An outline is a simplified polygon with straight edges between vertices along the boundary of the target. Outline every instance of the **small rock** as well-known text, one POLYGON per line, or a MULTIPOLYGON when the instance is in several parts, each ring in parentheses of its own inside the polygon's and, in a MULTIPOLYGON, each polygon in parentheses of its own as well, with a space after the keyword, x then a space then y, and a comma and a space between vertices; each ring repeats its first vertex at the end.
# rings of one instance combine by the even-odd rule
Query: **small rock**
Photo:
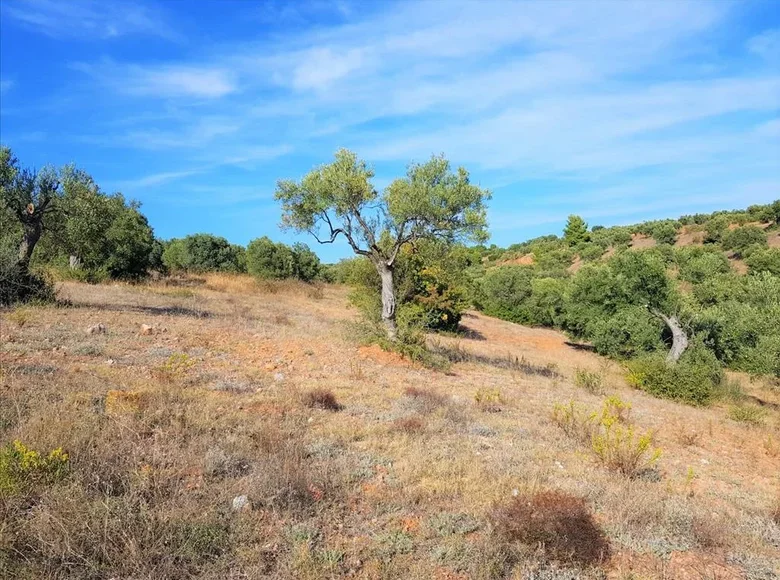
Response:
POLYGON ((285 375, 282 373, 279 372, 274 374, 274 380, 278 382, 280 382, 284 380, 285 379, 285 375))
POLYGON ((232 511, 246 511, 251 510, 251 503, 249 500, 247 495, 241 495, 233 498, 232 503, 232 511))
POLYGON ((107 359, 106 362, 106 364, 110 366, 115 364, 115 360, 113 359, 107 359))
POLYGON ((104 334, 107 332, 107 328, 104 324, 101 323, 91 326, 86 330, 87 334, 91 335, 98 334, 104 334))
POLYGON ((145 336, 154 334, 154 327, 150 325, 144 324, 142 324, 140 334, 145 336))

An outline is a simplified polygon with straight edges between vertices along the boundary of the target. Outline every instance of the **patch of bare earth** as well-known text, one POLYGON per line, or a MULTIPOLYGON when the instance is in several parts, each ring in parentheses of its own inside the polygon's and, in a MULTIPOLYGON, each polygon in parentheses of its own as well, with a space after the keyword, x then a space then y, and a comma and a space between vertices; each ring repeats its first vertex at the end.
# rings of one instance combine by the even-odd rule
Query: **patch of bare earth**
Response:
MULTIPOLYGON (((376 347, 360 347, 352 338, 346 288, 289 284, 262 285, 244 278, 210 279, 196 286, 63 284, 59 293, 71 306, 27 308, 24 316, 3 312, 0 327, 0 435, 43 452, 62 446, 70 455, 70 470, 62 480, 37 485, 24 501, 0 496, 0 572, 23 578, 525 578, 771 578, 780 564, 780 529, 773 516, 780 488, 780 422, 776 408, 768 405, 764 423, 751 426, 729 420, 727 404, 697 409, 650 397, 626 386, 622 369, 554 331, 523 327, 470 312, 463 318, 463 337, 430 337, 433 345, 458 359, 446 373, 428 370, 376 347), (651 431, 662 454, 655 470, 631 480, 602 466, 584 446, 566 436, 550 419, 554 403, 571 401, 593 410, 611 393, 631 404, 631 420, 638 430, 651 431), (545 533, 558 534, 555 552, 529 540, 534 534, 498 534, 492 515, 515 499, 549 491, 565 494, 584 513, 571 519, 545 511, 545 533), (567 537, 585 520, 610 547, 589 563, 567 557, 567 537), (601 376, 601 394, 574 385, 574 374, 583 368, 601 376), (88 327, 103 323, 106 333, 87 334, 88 327)), ((736 376, 756 399, 769 402, 775 390, 736 376)))
POLYGON ((634 249, 643 249, 655 247, 657 245, 656 241, 652 237, 642 234, 634 233, 630 243, 630 247, 634 249))

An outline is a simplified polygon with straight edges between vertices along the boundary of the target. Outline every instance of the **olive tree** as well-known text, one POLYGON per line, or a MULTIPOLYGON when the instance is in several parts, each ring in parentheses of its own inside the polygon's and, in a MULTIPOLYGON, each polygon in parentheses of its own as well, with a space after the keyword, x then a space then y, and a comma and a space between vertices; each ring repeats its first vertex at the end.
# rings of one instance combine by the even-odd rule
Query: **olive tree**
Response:
POLYGON ((28 272, 31 258, 36 245, 42 236, 45 227, 46 217, 55 211, 57 201, 61 194, 59 177, 53 169, 45 168, 38 172, 20 168, 18 161, 9 148, 3 146, 0 150, 0 203, 21 225, 22 235, 19 247, 17 264, 21 271, 28 272))
POLYGON ((355 254, 367 257, 375 267, 381 279, 382 320, 391 341, 396 339, 396 291, 394 281, 394 267, 402 247, 422 239, 441 239, 451 242, 463 240, 484 241, 488 238, 485 201, 490 198, 490 192, 471 183, 464 167, 452 172, 449 162, 442 156, 434 156, 426 163, 412 163, 408 168, 406 176, 395 180, 380 194, 371 183, 375 172, 353 152, 343 149, 336 152, 334 162, 314 169, 299 181, 283 180, 277 183, 276 198, 282 204, 282 226, 311 234, 319 243, 328 244, 343 236, 355 254))

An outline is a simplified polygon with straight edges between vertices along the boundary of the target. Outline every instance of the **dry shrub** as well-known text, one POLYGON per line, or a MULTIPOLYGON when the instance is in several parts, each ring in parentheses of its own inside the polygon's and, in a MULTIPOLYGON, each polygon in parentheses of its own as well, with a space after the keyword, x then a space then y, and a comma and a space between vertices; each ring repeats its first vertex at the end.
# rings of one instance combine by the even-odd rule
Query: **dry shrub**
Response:
POLYGON ((560 491, 543 491, 532 494, 521 494, 505 504, 494 509, 491 515, 495 533, 500 540, 509 543, 517 543, 533 548, 539 548, 543 550, 547 558, 564 563, 574 563, 586 566, 598 564, 608 560, 610 552, 608 539, 593 518, 583 499, 560 491))
POLYGON ((411 398, 415 403, 415 407, 422 413, 430 413, 440 407, 446 405, 448 401, 447 397, 429 389, 414 387, 408 387, 404 392, 405 396, 411 398))
POLYGON ((316 388, 305 393, 304 398, 304 403, 307 407, 314 408, 318 408, 331 411, 340 411, 343 407, 338 402, 332 391, 322 388, 316 388))
POLYGON ((425 429, 425 421, 420 417, 413 416, 409 417, 405 417, 399 418, 393 421, 392 430, 411 434, 423 432, 425 429))
POLYGON ((776 524, 780 525, 780 495, 776 500, 773 508, 770 515, 772 519, 776 524))

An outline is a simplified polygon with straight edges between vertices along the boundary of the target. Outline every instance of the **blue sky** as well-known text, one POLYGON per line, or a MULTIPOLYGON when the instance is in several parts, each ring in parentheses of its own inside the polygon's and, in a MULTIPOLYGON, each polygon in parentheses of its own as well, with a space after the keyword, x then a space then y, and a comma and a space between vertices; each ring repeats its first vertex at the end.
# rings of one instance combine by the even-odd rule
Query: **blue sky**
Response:
POLYGON ((327 261, 350 254, 347 245, 324 246, 278 231, 279 209, 272 198, 277 178, 298 178, 315 165, 329 161, 337 147, 349 147, 375 166, 378 190, 403 173, 407 163, 441 153, 470 170, 472 178, 495 193, 489 209, 493 244, 506 245, 545 233, 559 233, 569 213, 581 214, 592 224, 610 225, 765 202, 780 198, 780 10, 776 1, 618 1, 462 2, 258 1, 3 0, 0 6, 0 138, 28 165, 75 163, 89 171, 103 187, 140 200, 158 236, 168 238, 204 230, 243 244, 257 236, 306 241, 327 261))

